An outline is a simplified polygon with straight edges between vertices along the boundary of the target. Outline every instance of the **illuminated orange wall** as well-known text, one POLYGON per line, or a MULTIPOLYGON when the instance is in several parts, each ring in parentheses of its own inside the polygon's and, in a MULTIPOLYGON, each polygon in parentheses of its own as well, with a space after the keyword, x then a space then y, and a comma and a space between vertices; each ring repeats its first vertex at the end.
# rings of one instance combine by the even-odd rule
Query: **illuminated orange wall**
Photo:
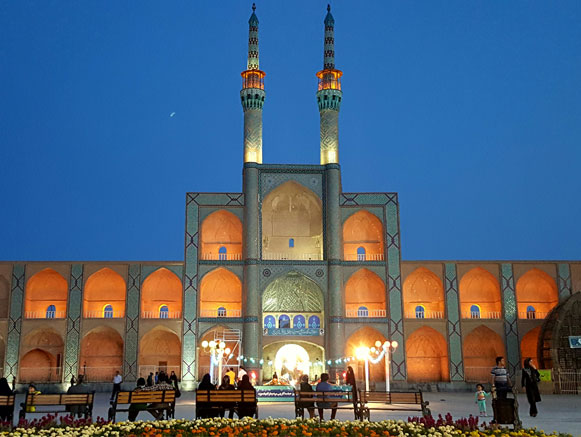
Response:
POLYGON ((182 284, 180 279, 172 272, 164 268, 160 268, 148 276, 142 284, 142 292, 141 299, 142 311, 158 313, 161 305, 167 305, 169 313, 182 311, 182 284))
POLYGON ((7 318, 9 311, 9 307, 8 309, 9 304, 10 286, 7 279, 4 276, 0 276, 0 318, 7 318))
POLYGON ((357 310, 360 306, 364 306, 371 310, 377 310, 386 309, 385 301, 386 297, 385 285, 381 278, 376 274, 367 269, 363 268, 354 273, 349 279, 345 286, 345 304, 347 310, 357 310))
POLYGON ((350 216, 345 222, 343 226, 344 260, 352 260, 357 254, 357 248, 364 247, 367 254, 378 255, 383 254, 384 245, 383 234, 383 226, 380 220, 374 215, 366 211, 362 210, 350 216))
POLYGON ((61 368, 64 357, 64 343, 61 336, 55 331, 49 328, 40 328, 31 332, 24 337, 21 347, 20 372, 20 377, 22 382, 38 382, 55 381, 57 377, 57 356, 60 355, 60 364, 61 368))
POLYGON ((87 368, 87 374, 90 381, 109 381, 114 374, 115 370, 122 372, 123 362, 123 340, 120 334, 115 330, 109 327, 97 327, 84 336, 81 342, 81 354, 79 364, 79 372, 83 373, 85 364, 87 368))
POLYGON ((462 278, 459 285, 460 303, 462 318, 466 314, 470 312, 470 307, 475 304, 480 306, 481 313, 496 312, 501 313, 500 287, 497 280, 493 275, 483 268, 477 267, 467 272, 462 278))
POLYGON ((228 254, 242 254, 242 223, 235 215, 228 211, 224 210, 220 210, 209 215, 203 222, 201 226, 201 254, 209 254, 218 255, 220 247, 225 246, 228 254))
POLYGON ((37 273, 30 278, 26 284, 25 297, 25 312, 36 312, 41 318, 45 318, 47 307, 54 304, 56 312, 66 312, 68 289, 68 284, 65 278, 55 271, 47 268, 37 273))
POLYGON ((440 312, 444 313, 444 289, 441 281, 431 270, 421 267, 412 272, 404 281, 403 288, 404 314, 415 317, 416 307, 419 305, 423 305, 426 312, 440 312))
POLYGON ((167 367, 179 367, 181 363, 181 343, 179 337, 172 331, 164 327, 156 327, 143 336, 140 341, 139 354, 139 365, 150 366, 158 366, 160 362, 167 362, 167 367))
POLYGON ((83 305, 85 313, 90 312, 100 313, 102 317, 103 310, 106 305, 113 305, 113 312, 121 312, 121 318, 124 314, 125 308, 126 284, 123 278, 119 274, 108 268, 103 268, 90 276, 86 282, 84 290, 84 300, 83 305))
POLYGON ((437 331, 427 326, 423 326, 415 331, 407 338, 405 346, 407 363, 408 381, 413 382, 428 382, 445 381, 449 380, 449 373, 447 347, 444 337, 437 331))
POLYGON ((546 273, 538 269, 534 268, 525 273, 517 282, 516 287, 516 294, 519 316, 526 319, 526 312, 529 305, 533 306, 537 312, 546 313, 550 312, 558 303, 558 290, 555 281, 546 273))
POLYGON ((539 366, 538 355, 538 343, 541 327, 539 326, 530 331, 522 338, 521 345, 521 359, 524 363, 525 358, 533 358, 535 366, 539 366))
POLYGON ((463 350, 464 364, 465 368, 473 367, 474 368, 487 368, 489 369, 495 365, 495 358, 498 356, 503 356, 506 358, 504 343, 499 335, 485 326, 481 325, 469 333, 463 340, 463 350))
MULTIPOLYGON (((378 331, 369 327, 363 327, 351 335, 347 341, 345 350, 346 356, 356 356, 356 349, 363 346, 369 347, 373 347, 377 339, 383 343, 387 339, 378 331)), ((376 364, 370 364, 370 381, 385 381, 385 359, 383 359, 376 364)), ((364 381, 364 361, 356 361, 355 363, 351 364, 356 373, 356 377, 358 381, 364 381)))
POLYGON ((203 278, 200 285, 200 310, 216 310, 220 307, 224 307, 227 310, 241 310, 242 306, 242 284, 238 277, 233 273, 223 268, 219 268, 206 274, 203 278))

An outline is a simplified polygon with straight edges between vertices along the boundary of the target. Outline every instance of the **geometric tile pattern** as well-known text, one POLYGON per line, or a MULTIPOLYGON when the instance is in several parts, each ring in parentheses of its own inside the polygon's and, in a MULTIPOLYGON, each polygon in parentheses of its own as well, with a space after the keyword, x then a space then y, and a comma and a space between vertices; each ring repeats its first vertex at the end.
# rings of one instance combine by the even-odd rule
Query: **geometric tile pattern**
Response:
POLYGON ((449 353, 450 373, 450 381, 464 381, 463 353, 462 352, 462 339, 460 318, 459 293, 456 264, 452 263, 445 263, 445 290, 447 317, 447 329, 449 353))
POLYGON ((139 335, 138 337, 139 328, 141 277, 141 266, 138 264, 130 264, 128 270, 126 304, 126 319, 123 369, 123 373, 125 381, 136 381, 139 376, 138 359, 139 335))
POLYGON ((570 268, 569 264, 558 264, 558 281, 559 297, 559 301, 562 302, 572 295, 572 285, 571 281, 570 268))
POLYGON ((520 368, 520 353, 518 329, 518 316, 515 289, 513 270, 512 264, 508 263, 501 264, 502 284, 502 293, 504 321, 505 340, 507 355, 507 367, 511 375, 515 375, 520 368))
POLYGON ((66 382, 79 373, 79 356, 80 342, 82 301, 83 287, 83 264, 73 264, 70 271, 67 313, 67 329, 64 362, 64 381, 66 382))
POLYGON ((4 368, 4 375, 9 382, 18 377, 18 365, 20 340, 25 283, 25 267, 22 263, 13 265, 10 304, 10 310, 7 339, 4 368))

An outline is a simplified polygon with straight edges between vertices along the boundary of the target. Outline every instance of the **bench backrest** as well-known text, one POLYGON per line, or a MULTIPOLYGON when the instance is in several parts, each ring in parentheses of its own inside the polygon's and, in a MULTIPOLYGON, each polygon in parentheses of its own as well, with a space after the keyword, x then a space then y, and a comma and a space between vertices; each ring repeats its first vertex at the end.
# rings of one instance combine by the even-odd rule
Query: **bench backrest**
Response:
POLYGON ((117 393, 116 404, 146 403, 175 403, 175 390, 160 390, 158 391, 121 391, 117 393))
POLYGON ((423 400, 422 392, 374 392, 360 391, 360 399, 362 403, 373 402, 395 404, 422 404, 423 400))
POLYGON ((0 406, 14 406, 15 400, 15 395, 1 395, 0 398, 0 406))
POLYGON ((295 389, 295 402, 315 401, 320 402, 338 402, 353 403, 353 391, 312 391, 314 392, 296 391, 295 389))
POLYGON ((65 405, 92 405, 94 400, 94 391, 93 393, 79 394, 27 394, 26 399, 26 406, 42 406, 65 405))
POLYGON ((244 402, 253 403, 257 402, 256 392, 253 390, 196 390, 196 403, 213 403, 244 402))

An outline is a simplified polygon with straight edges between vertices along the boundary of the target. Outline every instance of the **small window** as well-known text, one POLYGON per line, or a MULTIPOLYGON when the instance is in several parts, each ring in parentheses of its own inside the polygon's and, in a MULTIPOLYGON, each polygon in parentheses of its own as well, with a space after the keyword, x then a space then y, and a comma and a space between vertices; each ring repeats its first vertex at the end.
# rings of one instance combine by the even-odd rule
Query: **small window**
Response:
POLYGON ((220 317, 227 317, 227 311, 225 307, 219 307, 217 311, 217 316, 220 317))
POLYGON ((360 247, 358 248, 357 249, 357 261, 365 261, 366 259, 366 251, 364 247, 360 247))
POLYGON ((358 308, 358 313, 357 311, 358 317, 369 317, 369 312, 367 307, 363 306, 362 306, 358 308))
POLYGON ((227 260, 227 248, 223 246, 222 245, 219 249, 219 260, 227 260))
POLYGON ((481 317, 481 311, 479 306, 477 305, 472 305, 470 308, 470 318, 476 319, 480 319, 481 317))
POLYGON ((46 310, 46 318, 49 319, 54 319, 56 316, 56 309, 55 305, 49 305, 46 310))
POLYGON ((165 319, 169 318, 169 309, 167 305, 161 305, 159 311, 159 318, 161 319, 165 319))
POLYGON ((416 318, 422 319, 425 318, 425 309, 423 305, 418 305, 417 307, 416 305, 415 312, 416 318))
POLYGON ((289 241, 289 248, 294 248, 294 238, 290 238, 289 241))
POLYGON ((290 318, 288 315, 284 315, 284 314, 279 317, 279 328, 290 328, 290 318))
POLYGON ((536 309, 532 306, 528 306, 527 309, 527 319, 536 319, 536 309))
POLYGON ((105 306, 103 310, 103 317, 106 318, 113 318, 113 306, 109 304, 105 306))

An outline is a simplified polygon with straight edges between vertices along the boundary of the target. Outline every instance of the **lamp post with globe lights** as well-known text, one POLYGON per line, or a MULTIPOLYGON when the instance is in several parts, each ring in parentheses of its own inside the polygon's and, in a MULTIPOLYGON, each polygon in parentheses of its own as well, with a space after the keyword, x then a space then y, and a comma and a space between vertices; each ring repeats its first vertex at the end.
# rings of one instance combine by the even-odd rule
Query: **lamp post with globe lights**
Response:
POLYGON ((215 340, 208 341, 204 340, 202 343, 202 347, 205 351, 210 353, 210 373, 213 377, 214 373, 214 364, 217 363, 218 365, 218 376, 217 380, 220 384, 222 379, 223 357, 228 356, 231 352, 230 348, 226 347, 226 343, 222 341, 213 341, 215 340))
POLYGON ((390 392, 390 364, 391 354, 398 346, 398 341, 391 341, 387 340, 383 342, 378 339, 373 347, 362 346, 356 349, 356 357, 360 360, 364 360, 365 364, 365 387, 366 391, 369 391, 369 361, 373 364, 379 363, 381 359, 385 357, 386 392, 390 392))

